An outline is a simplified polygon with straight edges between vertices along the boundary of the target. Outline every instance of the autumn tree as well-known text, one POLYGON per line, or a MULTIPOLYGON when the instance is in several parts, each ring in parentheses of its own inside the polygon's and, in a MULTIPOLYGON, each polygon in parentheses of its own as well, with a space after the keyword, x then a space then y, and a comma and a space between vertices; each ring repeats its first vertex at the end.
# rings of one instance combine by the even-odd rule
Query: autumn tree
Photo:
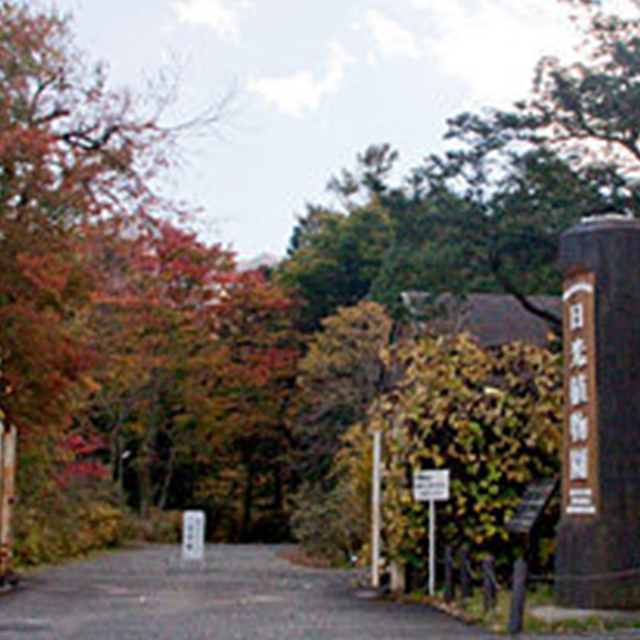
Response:
POLYGON ((154 509, 182 508, 195 503, 207 507, 220 535, 235 539, 248 539, 260 525, 271 529, 269 535, 282 536, 286 529, 285 496, 287 488, 287 457, 290 440, 284 417, 293 388, 298 345, 292 326, 292 303, 262 271, 236 272, 232 255, 218 246, 202 243, 195 235, 168 223, 148 219, 135 224, 112 221, 93 229, 94 237, 90 244, 95 272, 101 274, 102 287, 92 313, 91 326, 95 348, 103 354, 101 366, 93 371, 97 385, 88 415, 110 443, 113 476, 129 498, 146 516, 154 509))
POLYGON ((226 366, 219 371, 222 378, 220 402, 223 412, 218 424, 218 446, 226 465, 223 473, 206 481, 213 491, 210 495, 218 501, 234 493, 240 497, 236 536, 242 540, 257 539, 282 540, 288 531, 287 495, 292 482, 289 464, 292 440, 287 414, 295 393, 295 379, 300 348, 300 339, 294 325, 295 305, 279 286, 270 280, 262 270, 237 274, 220 306, 222 325, 220 333, 221 347, 227 358, 226 366))
POLYGON ((101 362, 92 372, 97 388, 92 397, 92 414, 110 445, 113 478, 122 486, 123 481, 122 456, 128 448, 129 467, 136 470, 136 488, 142 512, 146 514, 151 506, 165 507, 179 455, 191 450, 189 422, 194 405, 186 400, 187 390, 216 378, 207 372, 217 363, 212 353, 220 322, 215 312, 233 267, 231 255, 216 246, 210 247, 196 240, 194 234, 149 218, 125 223, 126 237, 117 219, 93 228, 87 257, 100 284, 95 296, 89 320, 93 348, 101 353, 101 362))
MULTIPOLYGON (((69 442, 93 442, 94 426, 86 420, 85 401, 105 382, 104 362, 91 323, 97 311, 104 310, 104 282, 90 254, 98 227, 106 221, 121 224, 119 241, 131 251, 132 230, 144 227, 144 217, 150 214, 179 213, 173 205, 155 196, 153 180, 173 162, 175 145, 183 128, 162 121, 167 96, 151 92, 143 96, 110 90, 104 67, 89 65, 75 47, 69 21, 50 11, 12 0, 0 0, 0 267, 0 350, 4 366, 0 402, 8 420, 19 427, 21 463, 18 468, 23 507, 43 501, 43 495, 64 497, 56 483, 67 468, 87 468, 73 463, 73 457, 86 456, 86 445, 70 447, 69 442)), ((134 366, 128 377, 147 374, 133 356, 135 328, 131 328, 120 356, 134 366)), ((168 319, 156 317, 156 328, 168 319)), ((108 374, 118 377, 117 367, 108 374)), ((39 525, 30 520, 34 532, 39 525)))
POLYGON ((336 314, 323 320, 322 329, 313 336, 308 351, 299 364, 298 391, 292 417, 297 445, 296 454, 297 468, 301 479, 310 483, 319 483, 325 479, 340 444, 340 439, 347 427, 363 419, 371 402, 381 389, 383 370, 381 352, 390 339, 391 321, 379 304, 363 301, 352 307, 340 308, 336 314))
MULTIPOLYGON (((439 509, 440 545, 457 548, 467 543, 478 561, 485 553, 495 554, 500 569, 509 572, 521 542, 505 528, 529 482, 556 476, 560 463, 562 382, 559 356, 543 348, 515 343, 488 351, 465 335, 446 338, 425 338, 396 345, 395 354, 406 375, 372 404, 366 421, 351 426, 346 433, 331 472, 338 489, 327 503, 322 526, 311 527, 308 519, 300 518, 304 542, 311 548, 319 547, 324 553, 344 559, 345 552, 358 553, 367 544, 372 433, 376 430, 383 434, 385 479, 383 485, 385 555, 394 561, 421 570, 427 557, 428 508, 412 499, 412 477, 415 470, 444 468, 451 469, 452 498, 439 509)), ((548 537, 539 548, 547 563, 553 548, 548 537)))
POLYGON ((3 317, 1 341, 5 363, 6 387, 2 401, 10 420, 24 428, 38 424, 48 428, 69 419, 64 396, 86 371, 90 360, 79 336, 77 323, 91 287, 91 275, 81 266, 78 248, 84 241, 81 226, 103 216, 130 216, 138 212, 162 209, 162 204, 154 195, 150 186, 158 171, 167 165, 176 131, 162 125, 159 112, 154 106, 147 114, 140 111, 141 100, 126 92, 118 93, 109 90, 103 68, 87 66, 75 50, 67 21, 55 15, 8 0, 0 2, 0 220, 2 272, 0 313, 3 317))

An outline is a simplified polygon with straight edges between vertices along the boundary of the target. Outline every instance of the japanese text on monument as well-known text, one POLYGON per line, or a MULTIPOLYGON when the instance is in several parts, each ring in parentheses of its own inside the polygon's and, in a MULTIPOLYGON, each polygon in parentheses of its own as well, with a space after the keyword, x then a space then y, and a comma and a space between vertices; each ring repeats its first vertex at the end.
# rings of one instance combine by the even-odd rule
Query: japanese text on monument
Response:
POLYGON ((563 478, 563 509, 567 515, 591 516, 597 514, 596 475, 596 422, 595 365, 594 306, 595 278, 593 274, 582 274, 565 280, 563 297, 564 315, 565 371, 565 424, 563 478))

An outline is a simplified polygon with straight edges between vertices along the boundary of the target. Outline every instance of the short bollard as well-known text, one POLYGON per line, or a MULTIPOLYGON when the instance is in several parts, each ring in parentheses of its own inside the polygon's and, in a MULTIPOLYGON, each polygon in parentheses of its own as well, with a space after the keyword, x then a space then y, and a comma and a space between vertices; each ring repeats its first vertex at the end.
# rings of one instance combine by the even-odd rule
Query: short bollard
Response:
POLYGON ((445 580, 444 596, 445 602, 449 603, 454 601, 455 597, 455 570, 452 547, 447 546, 445 549, 445 559, 444 582, 445 580))
POLYGON ((495 608, 497 592, 497 583, 495 575, 495 561, 493 556, 489 555, 484 557, 482 564, 483 606, 485 615, 495 608))
POLYGON ((523 628, 526 596, 527 575, 528 571, 525 559, 518 559, 514 566, 510 613, 508 628, 509 634, 517 634, 521 632, 523 628))
POLYGON ((459 565, 460 579, 461 595, 463 599, 470 598, 472 595, 472 580, 468 546, 465 544, 460 548, 459 555, 459 565))

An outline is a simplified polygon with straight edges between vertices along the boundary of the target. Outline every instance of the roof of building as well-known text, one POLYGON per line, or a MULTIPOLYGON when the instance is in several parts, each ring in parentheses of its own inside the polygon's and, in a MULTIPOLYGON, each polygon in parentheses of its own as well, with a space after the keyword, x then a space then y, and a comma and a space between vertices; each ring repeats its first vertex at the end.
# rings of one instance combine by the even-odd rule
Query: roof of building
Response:
MULTIPOLYGON (((461 297, 448 293, 433 295, 423 292, 404 292, 401 299, 409 311, 418 331, 440 334, 460 333, 464 332, 472 334, 485 346, 497 346, 511 342, 518 341, 536 344, 547 344, 552 336, 549 324, 539 317, 526 310, 513 296, 501 294, 474 293, 461 297)), ((529 301, 536 307, 552 313, 561 318, 562 306, 559 296, 529 296, 529 301)))

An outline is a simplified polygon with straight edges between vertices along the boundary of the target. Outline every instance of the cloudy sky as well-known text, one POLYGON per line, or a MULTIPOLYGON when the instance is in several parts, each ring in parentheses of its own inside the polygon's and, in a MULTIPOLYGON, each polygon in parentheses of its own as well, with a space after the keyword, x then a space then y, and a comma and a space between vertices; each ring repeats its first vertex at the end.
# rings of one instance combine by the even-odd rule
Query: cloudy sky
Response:
POLYGON ((569 55, 574 38, 565 13, 554 0, 48 0, 62 11, 72 13, 78 44, 94 58, 107 62, 113 84, 140 87, 164 68, 180 69, 181 86, 177 113, 185 118, 232 94, 215 136, 187 141, 182 169, 171 174, 168 190, 202 208, 197 227, 209 238, 234 247, 243 259, 265 251, 283 255, 297 215, 304 212, 306 202, 330 202, 324 188, 331 175, 353 164, 356 155, 370 144, 388 142, 400 151, 403 169, 416 165, 424 156, 440 147, 446 119, 464 109, 485 105, 504 106, 528 93, 536 60, 545 53, 569 55))

